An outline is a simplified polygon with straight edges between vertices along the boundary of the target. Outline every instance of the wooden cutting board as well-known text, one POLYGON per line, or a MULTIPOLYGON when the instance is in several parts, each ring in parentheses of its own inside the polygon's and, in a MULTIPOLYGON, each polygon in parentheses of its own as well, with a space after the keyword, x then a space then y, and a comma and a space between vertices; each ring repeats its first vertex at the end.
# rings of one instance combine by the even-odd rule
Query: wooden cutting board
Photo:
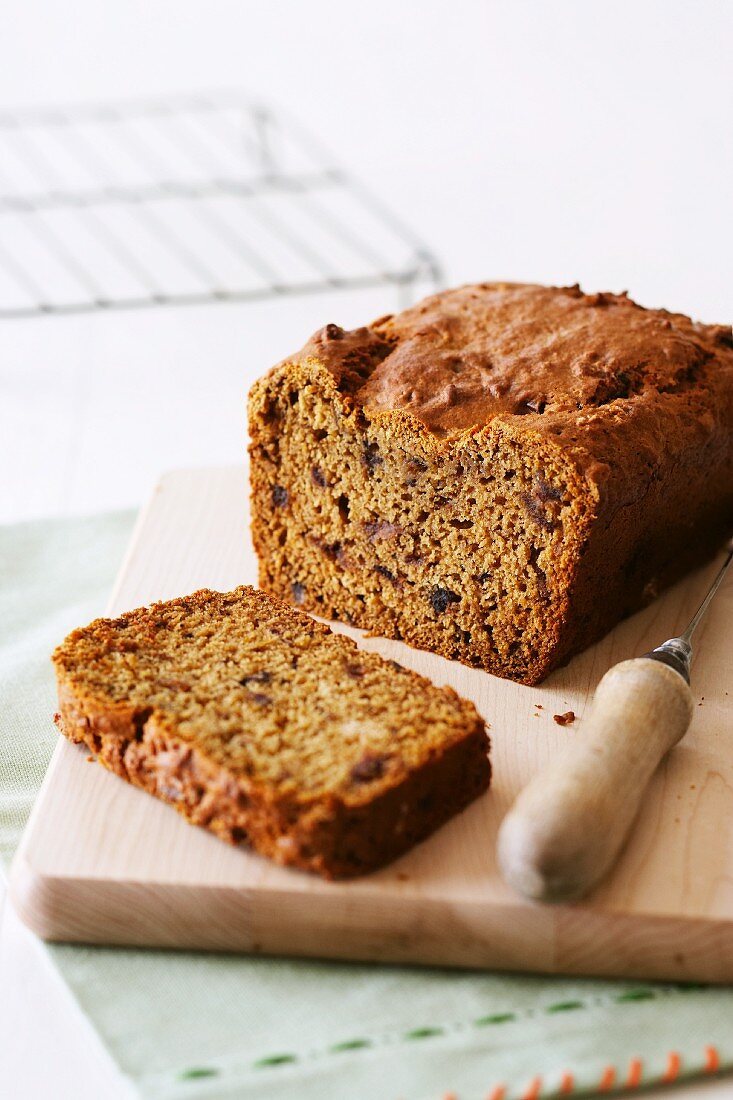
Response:
MULTIPOLYGON (((611 663, 643 652, 679 631, 694 611, 713 571, 712 565, 684 581, 539 687, 526 688, 388 640, 363 638, 359 644, 393 658, 472 699, 491 725, 494 780, 491 791, 414 851, 375 875, 336 885, 275 866, 187 824, 174 811, 88 761, 86 751, 60 740, 12 871, 12 897, 23 919, 44 938, 83 942, 187 947, 580 974, 715 981, 733 981, 733 586, 722 588, 698 637, 692 688, 698 702, 692 728, 656 774, 631 840, 613 876, 587 903, 558 907, 531 904, 514 895, 498 876, 494 849, 498 824, 521 786, 567 742, 582 735, 582 720, 561 728, 552 717, 572 710, 581 719, 598 680, 611 663)), ((246 514, 246 470, 224 469, 174 472, 164 477, 140 518, 108 609, 110 614, 206 586, 224 590, 257 579, 246 514)))

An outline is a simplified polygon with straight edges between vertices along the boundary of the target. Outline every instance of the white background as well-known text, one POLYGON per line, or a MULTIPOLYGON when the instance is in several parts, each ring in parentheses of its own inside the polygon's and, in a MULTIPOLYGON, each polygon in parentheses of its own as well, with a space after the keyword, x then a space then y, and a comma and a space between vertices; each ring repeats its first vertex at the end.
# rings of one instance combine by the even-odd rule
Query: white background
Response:
MULTIPOLYGON (((219 0, 7 0, 0 8, 0 109, 221 88, 243 89, 295 113, 333 149, 338 159, 402 215, 443 260, 449 282, 504 279, 583 284, 587 289, 626 289, 640 301, 727 323, 733 318, 733 154, 731 53, 733 5, 724 0, 615 0, 614 4, 529 0, 397 0, 280 2, 219 0)), ((166 467, 239 460, 244 444, 244 397, 250 381, 328 320, 356 325, 395 306, 379 293, 256 306, 222 306, 132 315, 5 322, 0 331, 0 520, 95 510, 139 503, 166 467)), ((5 1080, 17 1078, 15 1097, 113 1096, 104 1059, 92 1047, 74 1053, 71 1036, 92 1040, 63 1014, 61 995, 33 962, 33 942, 6 913, 3 959, 4 1004, 12 1007, 13 1041, 4 1062, 5 1080)))
POLYGON ((445 258, 451 281, 495 277, 586 282, 595 287, 628 287, 640 299, 721 319, 731 315, 733 143, 731 139, 733 8, 726 0, 617 0, 612 4, 543 0, 409 0, 250 2, 239 0, 76 0, 72 3, 7 0, 0 16, 0 105, 73 100, 224 86, 243 87, 294 110, 357 172, 409 217, 445 258))
MULTIPOLYGON (((246 3, 227 0, 77 0, 69 4, 28 0, 0 7, 0 107, 83 101, 223 87, 241 88, 295 113, 333 149, 338 159, 392 205, 440 256, 450 282, 497 278, 583 284, 587 289, 628 289, 636 299, 723 323, 733 318, 733 164, 731 59, 733 5, 724 0, 617 0, 611 5, 564 0, 333 2, 246 3)), ((0 463, 6 473, 0 492, 0 520, 102 509, 141 502, 161 468, 238 460, 243 446, 244 394, 250 381, 328 320, 359 324, 396 305, 384 294, 305 299, 282 306, 217 306, 169 313, 6 322, 0 330, 0 463)))

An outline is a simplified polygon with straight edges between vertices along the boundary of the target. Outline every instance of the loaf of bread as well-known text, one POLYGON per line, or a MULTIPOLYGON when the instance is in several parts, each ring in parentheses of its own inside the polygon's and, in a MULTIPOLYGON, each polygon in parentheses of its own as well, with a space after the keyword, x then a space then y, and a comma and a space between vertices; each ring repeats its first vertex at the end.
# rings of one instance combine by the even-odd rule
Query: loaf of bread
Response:
POLYGON ((472 704, 395 663, 357 649, 353 642, 257 590, 244 587, 227 594, 206 591, 95 622, 70 634, 54 654, 59 700, 58 726, 70 741, 84 743, 104 766, 173 806, 188 819, 232 843, 244 842, 277 862, 339 878, 367 872, 395 858, 459 812, 490 784, 486 727, 472 704))
POLYGON ((730 327, 697 324, 685 316, 640 307, 623 294, 583 294, 579 288, 483 283, 439 294, 403 312, 350 332, 329 323, 299 352, 256 383, 250 395, 252 525, 262 587, 304 608, 533 685, 688 570, 709 557, 733 527, 733 340, 730 327))

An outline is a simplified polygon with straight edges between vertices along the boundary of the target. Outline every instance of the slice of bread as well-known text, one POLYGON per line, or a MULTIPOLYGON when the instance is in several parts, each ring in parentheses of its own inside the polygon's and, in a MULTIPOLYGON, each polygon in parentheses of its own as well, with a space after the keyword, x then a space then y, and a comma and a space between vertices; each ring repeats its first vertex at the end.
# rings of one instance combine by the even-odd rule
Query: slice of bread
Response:
POLYGON ((134 610, 116 619, 101 619, 71 633, 54 654, 59 700, 58 726, 69 740, 85 744, 105 767, 170 804, 192 822, 235 844, 243 842, 279 863, 296 866, 333 878, 362 874, 394 859, 457 813, 489 786, 488 736, 473 704, 380 656, 360 651, 352 641, 251 587, 242 587, 226 594, 203 590, 183 598, 134 610))

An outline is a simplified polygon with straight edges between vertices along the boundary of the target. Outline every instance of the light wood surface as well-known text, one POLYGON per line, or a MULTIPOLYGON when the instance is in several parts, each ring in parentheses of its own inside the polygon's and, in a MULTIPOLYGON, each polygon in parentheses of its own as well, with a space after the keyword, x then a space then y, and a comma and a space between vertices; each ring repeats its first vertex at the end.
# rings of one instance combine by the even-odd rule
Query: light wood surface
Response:
POLYGON ((499 828, 498 861, 505 880, 527 897, 548 901, 571 900, 585 896, 611 869, 641 807, 650 780, 663 757, 686 733, 695 710, 691 689, 678 672, 655 660, 644 657, 626 660, 611 668, 601 679, 581 731, 548 768, 540 770, 520 794, 499 828))
MULTIPOLYGON (((47 939, 194 947, 571 973, 714 981, 733 981, 733 752, 731 748, 733 585, 725 583, 696 639, 697 662, 693 667, 694 716, 689 732, 653 775, 631 838, 613 874, 583 904, 550 906, 521 899, 499 876, 495 851, 498 826, 521 788, 574 738, 583 737, 582 717, 601 675, 614 663, 640 654, 679 631, 690 618, 715 569, 713 564, 683 582, 537 688, 519 686, 383 638, 359 641, 471 697, 490 723, 495 776, 491 791, 418 848, 377 874, 345 884, 333 884, 275 866, 185 823, 174 811, 86 760, 86 753, 61 739, 15 862, 11 894, 24 920, 47 939), (579 719, 563 728, 552 717, 573 710, 579 719)), ((174 472, 163 479, 139 522, 110 605, 110 614, 206 586, 225 590, 256 577, 247 531, 244 469, 174 472)))

